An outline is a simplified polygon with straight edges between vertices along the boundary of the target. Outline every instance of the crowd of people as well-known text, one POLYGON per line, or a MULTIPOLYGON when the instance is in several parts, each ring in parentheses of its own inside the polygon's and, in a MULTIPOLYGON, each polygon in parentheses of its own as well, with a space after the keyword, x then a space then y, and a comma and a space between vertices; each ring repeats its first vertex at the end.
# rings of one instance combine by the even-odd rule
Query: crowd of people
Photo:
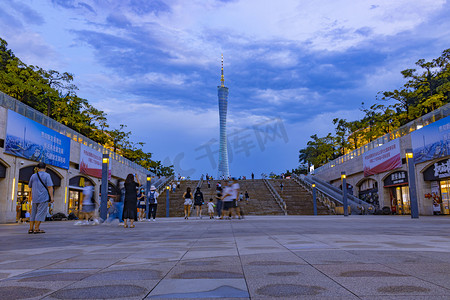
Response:
MULTIPOLYGON (((87 180, 83 189, 82 208, 78 215, 79 220, 73 224, 78 225, 96 225, 101 223, 110 224, 117 219, 119 224, 125 228, 135 228, 135 221, 156 221, 158 191, 153 184, 148 192, 142 187, 138 177, 134 174, 128 174, 126 180, 118 183, 118 189, 116 195, 108 195, 107 212, 107 218, 104 223, 99 217, 100 204, 95 199, 94 186, 87 180)), ((215 197, 206 200, 199 186, 193 192, 189 186, 183 194, 185 219, 189 219, 193 208, 196 212, 196 217, 202 219, 202 208, 205 204, 210 219, 239 218, 243 218, 243 210, 239 203, 250 200, 248 192, 243 193, 239 191, 240 187, 236 180, 230 179, 216 184, 215 197)), ((28 233, 46 233, 40 227, 41 223, 47 218, 53 202, 53 183, 51 177, 46 171, 46 164, 41 162, 37 166, 37 172, 31 176, 29 183, 30 192, 33 200, 31 206, 30 213, 26 213, 28 203, 23 203, 23 209, 21 206, 21 220, 28 221, 30 225, 28 233)), ((179 179, 173 181, 169 188, 174 192, 181 187, 179 179)), ((210 189, 212 177, 207 177, 208 190, 210 189)))

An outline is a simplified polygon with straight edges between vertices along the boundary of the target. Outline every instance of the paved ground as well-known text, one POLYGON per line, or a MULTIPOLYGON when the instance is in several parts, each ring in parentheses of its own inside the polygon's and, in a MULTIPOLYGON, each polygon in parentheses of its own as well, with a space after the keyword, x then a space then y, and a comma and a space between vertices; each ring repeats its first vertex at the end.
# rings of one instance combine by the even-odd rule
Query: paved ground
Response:
POLYGON ((450 299, 450 217, 422 217, 416 221, 407 216, 318 216, 267 216, 228 221, 209 220, 160 219, 153 223, 138 223, 135 229, 112 226, 74 226, 72 222, 47 222, 42 227, 48 233, 28 235, 26 225, 0 225, 0 299, 113 299, 180 298, 315 299, 450 299))

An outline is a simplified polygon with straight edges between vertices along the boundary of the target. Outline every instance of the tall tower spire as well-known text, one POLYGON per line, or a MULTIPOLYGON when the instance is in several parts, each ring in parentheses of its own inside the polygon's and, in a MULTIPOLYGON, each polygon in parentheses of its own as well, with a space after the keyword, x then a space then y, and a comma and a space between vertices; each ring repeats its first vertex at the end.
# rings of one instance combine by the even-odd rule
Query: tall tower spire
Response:
POLYGON ((225 87, 224 84, 224 77, 223 62, 223 53, 221 56, 221 64, 222 62, 221 71, 221 87, 225 87))
POLYGON ((220 127, 219 153, 218 176, 221 179, 227 179, 229 176, 229 167, 227 145, 226 120, 227 116, 228 96, 228 88, 224 86, 223 63, 223 53, 222 55, 221 81, 221 86, 218 86, 218 91, 220 127))

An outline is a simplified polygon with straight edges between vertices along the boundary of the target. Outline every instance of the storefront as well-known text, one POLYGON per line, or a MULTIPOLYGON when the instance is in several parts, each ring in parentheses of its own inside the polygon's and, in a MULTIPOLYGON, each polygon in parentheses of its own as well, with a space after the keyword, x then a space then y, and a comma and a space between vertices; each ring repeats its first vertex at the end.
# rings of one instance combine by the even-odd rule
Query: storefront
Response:
POLYGON ((425 198, 431 198, 436 205, 436 207, 439 209, 434 211, 444 214, 450 214, 450 159, 444 159, 433 164, 424 171, 423 174, 424 181, 430 182, 430 192, 425 195, 425 198))
MULTIPOLYGON (((17 212, 16 221, 20 220, 20 214, 22 209, 27 205, 31 204, 32 198, 31 194, 31 190, 28 185, 29 181, 31 177, 35 172, 35 165, 31 166, 25 167, 19 170, 19 177, 17 194, 16 211, 17 212)), ((49 168, 45 171, 50 174, 53 184, 54 190, 54 194, 61 185, 61 179, 56 172, 49 168)), ((31 208, 31 206, 28 207, 31 208)))
POLYGON ((364 201, 373 205, 377 208, 380 208, 379 205, 378 185, 376 181, 372 179, 368 179, 364 181, 359 185, 359 189, 358 198, 364 201))
POLYGON ((90 179, 86 177, 82 176, 75 176, 69 180, 69 198, 68 209, 67 213, 69 214, 73 213, 74 215, 78 216, 79 212, 82 208, 83 193, 83 189, 85 186, 86 180, 90 182, 92 186, 94 186, 94 182, 90 179))
POLYGON ((410 201, 408 181, 407 171, 398 171, 390 174, 384 181, 384 188, 387 188, 389 191, 391 211, 394 215, 395 214, 403 215, 411 213, 410 208, 410 201))

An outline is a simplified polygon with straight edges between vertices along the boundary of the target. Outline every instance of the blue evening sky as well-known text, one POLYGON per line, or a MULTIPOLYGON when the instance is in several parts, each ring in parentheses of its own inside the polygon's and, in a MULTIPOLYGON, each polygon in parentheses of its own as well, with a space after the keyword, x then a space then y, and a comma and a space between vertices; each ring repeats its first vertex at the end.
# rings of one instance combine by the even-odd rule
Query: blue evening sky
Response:
POLYGON ((298 150, 305 147, 310 134, 322 136, 333 131, 332 119, 337 117, 353 120, 361 117, 361 101, 368 106, 374 103, 377 92, 398 88, 404 83, 400 71, 411 67, 420 58, 431 59, 439 56, 443 50, 450 47, 450 6, 447 0, 328 0, 314 1, 292 0, 191 0, 1 0, 0 5, 0 36, 8 42, 10 47, 25 63, 74 74, 79 96, 86 98, 96 107, 108 113, 110 124, 116 128, 125 123, 133 133, 135 141, 146 141, 145 150, 154 153, 154 159, 173 164, 182 175, 198 176, 203 173, 217 175, 219 125, 217 87, 220 83, 221 53, 224 55, 225 84, 229 89, 228 126, 231 175, 235 176, 284 171, 298 166, 298 150))

